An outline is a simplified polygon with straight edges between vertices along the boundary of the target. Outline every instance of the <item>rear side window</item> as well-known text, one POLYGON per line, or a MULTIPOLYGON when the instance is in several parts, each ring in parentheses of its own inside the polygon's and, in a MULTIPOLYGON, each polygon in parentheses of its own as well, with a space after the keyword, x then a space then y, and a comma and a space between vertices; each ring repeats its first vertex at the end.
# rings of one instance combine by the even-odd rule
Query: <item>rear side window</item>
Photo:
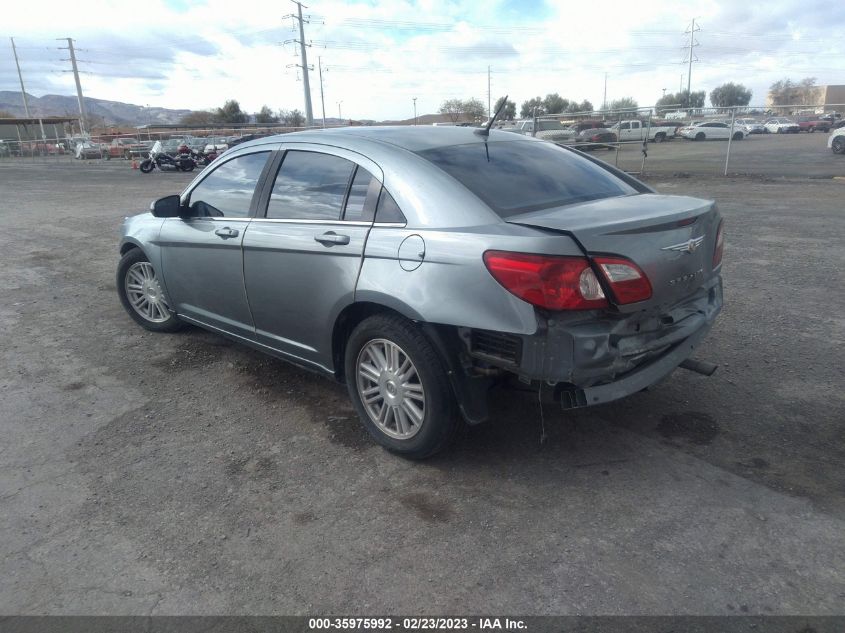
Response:
POLYGON ((190 192, 190 206, 193 217, 248 217, 252 199, 258 180, 271 152, 258 152, 237 157, 218 166, 190 192))
POLYGON ((277 174, 270 198, 266 218, 339 220, 346 192, 355 165, 349 161, 333 155, 301 151, 288 151, 277 174))
POLYGON ((420 155, 453 177, 483 201, 501 217, 506 218, 543 209, 574 204, 581 202, 637 193, 635 189, 608 171, 573 152, 548 143, 527 141, 498 141, 441 147, 420 151, 420 155))
POLYGON ((381 188, 381 193, 379 197, 376 215, 376 221, 382 223, 397 223, 406 224, 406 219, 391 194, 385 188, 381 188))
POLYGON ((356 170, 348 195, 343 219, 347 221, 361 221, 372 222, 375 214, 381 183, 364 168, 359 166, 356 170))

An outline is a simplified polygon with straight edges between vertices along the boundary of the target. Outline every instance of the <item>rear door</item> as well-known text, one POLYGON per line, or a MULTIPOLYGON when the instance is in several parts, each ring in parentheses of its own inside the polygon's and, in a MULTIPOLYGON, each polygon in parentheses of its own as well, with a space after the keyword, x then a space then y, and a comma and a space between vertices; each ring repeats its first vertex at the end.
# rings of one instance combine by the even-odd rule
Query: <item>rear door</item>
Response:
POLYGON ((367 236, 372 225, 383 176, 377 165, 356 153, 332 147, 306 144, 288 144, 280 164, 264 193, 257 218, 251 223, 243 242, 244 253, 243 272, 258 341, 303 362, 323 368, 332 368, 331 334, 335 318, 345 306, 352 302, 367 236))
POLYGON ((248 338, 253 338, 254 328, 244 288, 241 244, 257 197, 256 189, 272 153, 268 149, 255 149, 214 164, 194 188, 187 193, 184 202, 190 208, 190 216, 183 218, 168 218, 163 222, 159 237, 162 254, 162 267, 168 297, 178 313, 207 325, 248 338))

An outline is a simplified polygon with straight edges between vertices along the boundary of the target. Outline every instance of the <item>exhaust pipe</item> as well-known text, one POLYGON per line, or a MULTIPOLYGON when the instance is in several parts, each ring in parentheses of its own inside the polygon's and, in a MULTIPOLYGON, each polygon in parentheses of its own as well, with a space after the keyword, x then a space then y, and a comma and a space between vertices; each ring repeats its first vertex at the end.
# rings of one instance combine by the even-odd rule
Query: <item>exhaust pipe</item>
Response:
POLYGON ((679 365, 682 368, 698 373, 705 376, 710 376, 717 370, 718 365, 706 361, 702 361, 688 358, 679 365))

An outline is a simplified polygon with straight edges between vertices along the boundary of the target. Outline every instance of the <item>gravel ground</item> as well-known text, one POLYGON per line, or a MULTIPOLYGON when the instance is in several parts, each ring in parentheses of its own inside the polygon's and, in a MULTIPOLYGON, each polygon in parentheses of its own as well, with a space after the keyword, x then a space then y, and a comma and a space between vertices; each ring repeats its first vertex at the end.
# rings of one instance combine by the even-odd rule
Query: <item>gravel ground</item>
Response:
MULTIPOLYGON (((845 336, 844 181, 651 176, 659 191, 716 198, 727 220, 726 308, 699 356, 722 366, 711 379, 678 370, 662 384, 618 403, 567 414, 545 408, 546 443, 540 445, 539 405, 521 395, 498 394, 491 423, 468 430, 451 451, 425 463, 409 463, 373 445, 355 418, 342 387, 194 328, 175 335, 153 335, 135 326, 118 303, 114 280, 119 221, 155 197, 180 190, 190 176, 155 173, 146 177, 113 160, 110 164, 0 164, 0 272, 2 344, 0 351, 0 602, 5 614, 266 614, 495 612, 529 614, 842 614, 845 601, 845 395, 841 354, 845 336)), ((759 143, 821 142, 819 136, 761 139, 759 143)), ((825 149, 824 165, 845 166, 825 149)))

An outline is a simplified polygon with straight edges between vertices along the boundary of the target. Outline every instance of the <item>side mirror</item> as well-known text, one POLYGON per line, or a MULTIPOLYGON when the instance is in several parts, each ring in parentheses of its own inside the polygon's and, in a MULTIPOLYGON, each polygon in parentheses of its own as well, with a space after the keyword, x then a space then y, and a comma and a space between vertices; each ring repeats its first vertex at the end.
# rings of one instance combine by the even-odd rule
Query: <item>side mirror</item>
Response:
POLYGON ((170 195, 157 200, 151 204, 150 210, 155 217, 163 218, 178 217, 182 214, 181 200, 179 195, 170 195))

